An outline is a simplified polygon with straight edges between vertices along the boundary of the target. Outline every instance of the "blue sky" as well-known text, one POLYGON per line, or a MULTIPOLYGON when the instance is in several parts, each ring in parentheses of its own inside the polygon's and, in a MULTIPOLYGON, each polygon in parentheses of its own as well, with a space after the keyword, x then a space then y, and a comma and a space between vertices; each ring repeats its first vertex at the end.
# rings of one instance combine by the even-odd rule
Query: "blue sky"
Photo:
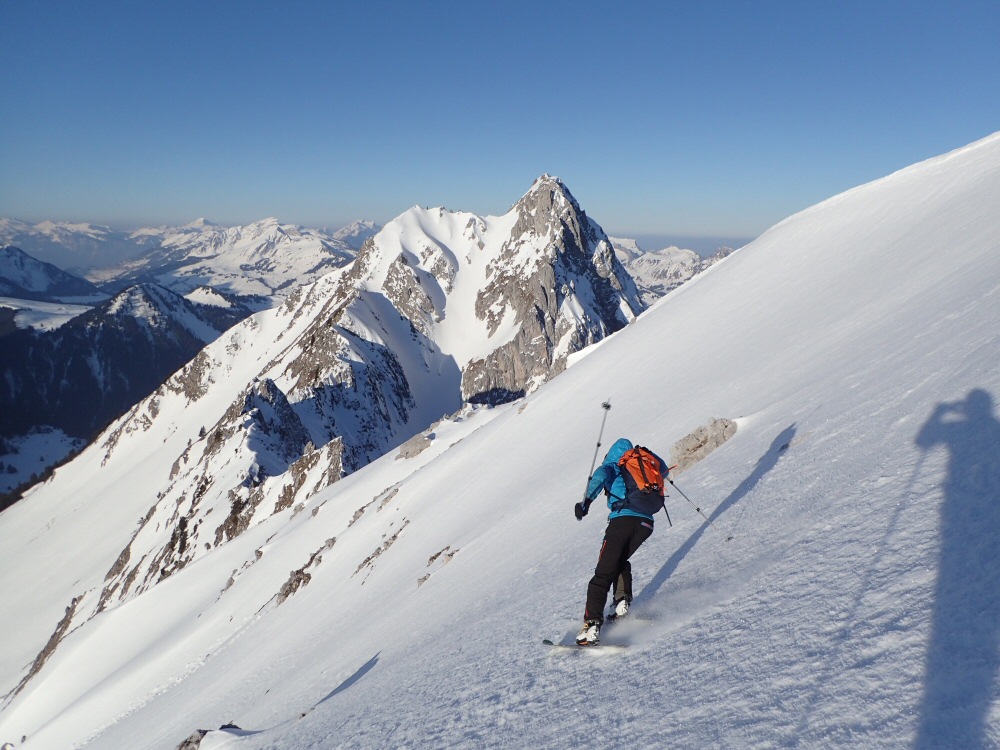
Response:
POLYGON ((847 189, 1000 130, 1000 2, 543 2, 59 2, 0 0, 0 98, 0 215, 36 221, 48 218, 129 226, 184 223, 202 216, 227 225, 271 216, 309 226, 336 228, 358 217, 384 222, 415 204, 492 214, 504 213, 544 171, 561 177, 591 217, 612 234, 645 237, 752 237, 790 214, 847 189))

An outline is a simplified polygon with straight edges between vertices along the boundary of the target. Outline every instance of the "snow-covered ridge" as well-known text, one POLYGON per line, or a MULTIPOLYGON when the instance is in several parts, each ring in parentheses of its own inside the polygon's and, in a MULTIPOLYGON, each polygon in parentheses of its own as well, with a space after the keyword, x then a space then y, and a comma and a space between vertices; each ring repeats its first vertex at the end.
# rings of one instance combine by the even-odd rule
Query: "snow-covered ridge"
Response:
POLYGON ((8 245, 0 245, 0 295, 42 301, 57 301, 61 298, 88 298, 95 301, 102 296, 97 288, 83 279, 67 273, 53 265, 39 261, 16 247, 8 245))
MULTIPOLYGON (((504 217, 482 217, 436 209, 411 209, 365 242, 356 262, 296 291, 278 308, 262 312, 228 331, 111 427, 73 465, 97 466, 96 484, 121 474, 143 476, 131 508, 143 518, 129 540, 108 538, 116 547, 106 569, 88 578, 95 586, 78 598, 68 622, 83 623, 107 609, 139 597, 286 508, 301 506, 313 493, 364 466, 467 402, 495 404, 530 392, 565 368, 567 355, 626 326, 642 308, 634 286, 615 259, 606 238, 556 178, 545 177, 504 217), (134 461, 141 454, 150 461, 138 475, 134 461)), ((109 316, 133 318, 142 332, 166 318, 183 323, 170 292, 143 284, 119 295, 107 305, 109 316)), ((66 466, 48 486, 54 486, 74 471, 66 466)))
POLYGON ((219 335, 220 331, 209 324, 178 296, 152 284, 141 284, 129 288, 112 298, 105 309, 107 315, 132 318, 151 334, 159 328, 178 325, 203 342, 207 343, 216 339, 219 335))

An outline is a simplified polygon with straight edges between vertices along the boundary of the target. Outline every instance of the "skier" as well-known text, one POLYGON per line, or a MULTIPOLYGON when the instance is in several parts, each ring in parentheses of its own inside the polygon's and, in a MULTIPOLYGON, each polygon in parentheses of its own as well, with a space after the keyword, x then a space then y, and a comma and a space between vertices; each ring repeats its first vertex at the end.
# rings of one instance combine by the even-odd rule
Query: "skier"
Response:
POLYGON ((577 645, 597 645, 604 620, 603 611, 611 585, 615 585, 613 607, 608 616, 610 620, 626 616, 632 597, 632 578, 629 558, 652 533, 654 528, 653 514, 663 507, 663 482, 669 471, 667 464, 660 457, 644 448, 635 448, 629 439, 620 438, 613 445, 589 481, 583 500, 575 505, 575 515, 578 521, 586 516, 590 505, 602 489, 607 496, 610 515, 594 577, 589 581, 583 627, 576 639, 577 645))

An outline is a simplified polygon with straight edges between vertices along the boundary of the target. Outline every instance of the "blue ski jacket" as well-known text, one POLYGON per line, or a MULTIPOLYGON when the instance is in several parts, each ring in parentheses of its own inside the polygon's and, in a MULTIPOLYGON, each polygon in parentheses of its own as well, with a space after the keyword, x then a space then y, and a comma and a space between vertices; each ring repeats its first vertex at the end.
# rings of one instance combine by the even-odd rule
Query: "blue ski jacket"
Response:
MULTIPOLYGON (((626 507, 615 511, 613 505, 624 498, 626 493, 626 486, 618 465, 618 461, 626 452, 634 447, 632 442, 625 438, 620 438, 612 445, 601 464, 595 471, 588 484, 585 496, 585 501, 588 511, 590 505, 602 490, 608 494, 607 503, 610 511, 609 520, 621 516, 632 516, 652 520, 651 516, 626 507)), ((663 476, 667 477, 668 465, 658 455, 654 454, 660 462, 663 476)))

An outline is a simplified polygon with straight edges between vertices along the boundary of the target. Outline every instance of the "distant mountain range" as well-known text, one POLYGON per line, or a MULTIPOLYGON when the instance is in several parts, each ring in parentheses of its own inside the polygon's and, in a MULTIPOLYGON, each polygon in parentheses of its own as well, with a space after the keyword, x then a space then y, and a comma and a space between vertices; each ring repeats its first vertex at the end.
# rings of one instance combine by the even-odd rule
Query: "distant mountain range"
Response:
POLYGON ((651 251, 642 250, 634 239, 610 238, 618 258, 623 263, 638 286, 645 304, 649 305, 698 274, 734 252, 733 248, 721 247, 711 256, 703 257, 691 250, 674 247, 651 251))
MULTIPOLYGON (((110 294, 137 282, 151 282, 184 295, 203 285, 231 294, 263 297, 282 296, 297 286, 312 282, 331 269, 350 263, 367 239, 375 236, 382 227, 371 220, 357 220, 334 232, 285 224, 272 217, 245 226, 223 227, 201 218, 185 226, 146 228, 124 233, 100 225, 45 222, 33 225, 8 218, 0 220, 0 244, 15 245, 35 258, 83 278, 110 294)), ((644 251, 634 239, 609 238, 618 257, 638 285, 645 304, 649 304, 732 252, 731 248, 722 247, 710 257, 676 247, 644 251)))
POLYGON ((130 238, 130 233, 116 230, 106 226, 81 223, 43 221, 33 225, 11 218, 0 218, 0 245, 12 245, 20 248, 36 259, 49 263, 81 277, 90 269, 111 267, 142 256, 149 249, 130 238))
POLYGON ((272 217, 245 226, 223 227, 202 219, 180 227, 144 228, 127 233, 96 225, 47 222, 31 225, 10 218, 0 220, 0 245, 14 245, 36 258, 91 281, 105 291, 115 292, 139 282, 151 282, 184 295, 201 286, 210 286, 224 292, 245 296, 281 296, 293 287, 316 280, 326 272, 351 261, 364 240, 380 228, 372 222, 357 221, 333 233, 282 223, 272 217))
MULTIPOLYGON (((565 368, 568 356, 625 325, 654 300, 715 261, 675 248, 645 254, 633 240, 612 240, 585 214, 560 180, 544 174, 503 218, 414 207, 384 227, 360 220, 332 233, 284 224, 272 218, 241 227, 220 227, 202 218, 185 226, 142 229, 127 234, 88 224, 26 223, 0 219, 0 239, 27 244, 0 249, 0 295, 18 299, 0 305, 0 334, 6 378, 0 385, 0 439, 11 441, 38 430, 57 430, 70 439, 87 439, 149 395, 187 362, 201 373, 208 361, 202 347, 253 312, 278 305, 296 320, 293 349, 285 341, 249 374, 241 399, 247 403, 265 400, 285 416, 281 434, 307 437, 274 450, 288 460, 258 462, 252 472, 281 472, 302 453, 305 441, 333 450, 338 471, 354 471, 438 417, 468 403, 499 403, 524 395, 565 368), (34 308, 18 300, 64 301, 103 301, 81 315, 76 307, 34 308), (87 270, 88 282, 24 250, 87 270), (329 309, 301 332, 297 323, 321 309, 329 309)), ((208 378, 231 378, 213 369, 208 378)), ((227 422, 220 434, 236 429, 227 422)))

